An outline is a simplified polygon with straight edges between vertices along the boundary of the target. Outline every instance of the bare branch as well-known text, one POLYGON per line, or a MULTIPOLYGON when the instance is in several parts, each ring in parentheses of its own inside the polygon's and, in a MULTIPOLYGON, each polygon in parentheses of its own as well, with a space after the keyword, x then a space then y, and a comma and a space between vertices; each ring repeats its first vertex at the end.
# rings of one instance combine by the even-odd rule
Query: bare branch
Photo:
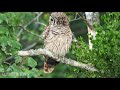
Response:
POLYGON ((23 49, 24 50, 28 50, 34 47, 37 43, 38 42, 34 43, 23 49))
POLYGON ((66 57, 62 58, 59 58, 54 55, 49 51, 45 49, 40 49, 42 48, 35 50, 22 51, 18 51, 18 55, 23 56, 33 56, 43 54, 41 55, 46 55, 53 58, 57 61, 61 62, 62 63, 69 64, 69 65, 78 67, 91 71, 95 72, 93 71, 99 71, 92 66, 93 65, 86 64, 79 62, 78 62, 74 60, 65 58, 66 57))
POLYGON ((23 29, 21 30, 24 30, 30 33, 31 34, 36 36, 42 39, 43 39, 42 35, 38 35, 32 32, 21 26, 18 26, 23 29))
POLYGON ((32 22, 33 22, 43 14, 43 12, 39 12, 41 13, 37 14, 37 16, 31 20, 28 24, 23 27, 24 29, 21 29, 19 33, 18 32, 17 37, 19 37, 25 28, 26 29, 32 22))
POLYGON ((94 67, 92 66, 94 65, 89 64, 85 64, 81 62, 77 62, 77 61, 71 59, 63 58, 64 59, 60 59, 56 60, 59 61, 63 63, 68 64, 72 66, 81 67, 79 68, 85 69, 91 71, 95 72, 93 71, 99 71, 94 67))
POLYGON ((46 24, 39 22, 35 22, 45 27, 48 26, 46 24))
POLYGON ((77 20, 80 20, 82 18, 77 18, 69 21, 72 22, 77 20))
MULTIPOLYGON (((23 49, 23 50, 27 50, 33 48, 37 43, 38 42, 34 43, 30 45, 23 49)), ((15 57, 11 56, 7 58, 4 63, 5 63, 11 59, 15 57)))

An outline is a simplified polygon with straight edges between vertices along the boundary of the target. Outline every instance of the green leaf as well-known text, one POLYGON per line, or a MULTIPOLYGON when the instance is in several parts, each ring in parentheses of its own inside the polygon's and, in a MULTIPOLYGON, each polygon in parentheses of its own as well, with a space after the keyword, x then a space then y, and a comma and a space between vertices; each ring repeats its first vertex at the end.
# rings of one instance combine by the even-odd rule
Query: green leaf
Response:
POLYGON ((9 31, 7 27, 0 26, 0 34, 4 34, 8 35, 9 33, 9 31))
POLYGON ((19 63, 22 62, 22 57, 18 56, 17 57, 16 55, 15 60, 16 58, 15 63, 19 63))
POLYGON ((0 14, 0 23, 1 23, 5 20, 5 16, 2 14, 0 14))
POLYGON ((4 36, 0 38, 0 44, 4 49, 7 45, 7 39, 8 41, 7 37, 4 36))
POLYGON ((37 63, 33 58, 29 57, 28 60, 28 66, 32 67, 33 69, 37 64, 37 63))
POLYGON ((19 77, 19 73, 17 72, 11 72, 11 74, 10 72, 8 76, 12 77, 13 78, 18 78, 19 77))
POLYGON ((0 65, 0 73, 4 72, 4 68, 3 65, 0 65))

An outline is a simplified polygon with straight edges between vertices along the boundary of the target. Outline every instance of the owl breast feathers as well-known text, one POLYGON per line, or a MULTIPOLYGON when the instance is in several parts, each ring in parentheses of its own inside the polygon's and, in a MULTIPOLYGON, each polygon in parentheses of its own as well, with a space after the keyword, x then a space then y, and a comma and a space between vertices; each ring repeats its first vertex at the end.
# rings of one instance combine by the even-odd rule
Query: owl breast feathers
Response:
POLYGON ((71 45, 72 37, 72 36, 71 32, 69 28, 62 28, 62 27, 58 29, 59 28, 51 27, 49 33, 46 37, 44 41, 45 49, 49 50, 50 51, 55 55, 59 57, 64 57, 67 52, 68 52, 71 45), (63 31, 64 29, 64 33, 63 31))
POLYGON ((72 33, 70 28, 69 25, 68 17, 66 16, 67 15, 61 12, 55 12, 53 13, 52 13, 49 21, 49 25, 46 29, 44 33, 44 38, 45 36, 44 43, 45 49, 49 50, 50 51, 55 55, 59 56, 60 57, 64 57, 67 52, 68 52, 71 45, 72 39, 72 33))

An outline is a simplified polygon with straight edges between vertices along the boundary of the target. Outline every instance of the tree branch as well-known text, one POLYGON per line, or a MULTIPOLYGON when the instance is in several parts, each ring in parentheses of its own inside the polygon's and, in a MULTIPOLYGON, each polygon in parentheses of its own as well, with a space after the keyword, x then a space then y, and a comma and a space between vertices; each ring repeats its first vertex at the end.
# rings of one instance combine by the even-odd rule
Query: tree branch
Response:
POLYGON ((42 48, 35 50, 31 49, 33 50, 23 51, 18 51, 18 55, 23 56, 32 56, 41 55, 39 54, 44 55, 51 57, 57 61, 61 62, 62 63, 68 64, 72 66, 81 67, 79 68, 85 69, 90 71, 94 71, 92 72, 97 71, 98 71, 96 68, 89 64, 85 64, 81 62, 77 62, 77 61, 70 59, 63 57, 65 58, 59 58, 54 55, 49 51, 45 49, 40 49, 42 48))
MULTIPOLYGON (((30 45, 23 49, 23 50, 27 50, 33 48, 37 43, 38 42, 34 43, 30 45)), ((4 62, 5 63, 11 59, 15 57, 11 56, 7 58, 4 62)))

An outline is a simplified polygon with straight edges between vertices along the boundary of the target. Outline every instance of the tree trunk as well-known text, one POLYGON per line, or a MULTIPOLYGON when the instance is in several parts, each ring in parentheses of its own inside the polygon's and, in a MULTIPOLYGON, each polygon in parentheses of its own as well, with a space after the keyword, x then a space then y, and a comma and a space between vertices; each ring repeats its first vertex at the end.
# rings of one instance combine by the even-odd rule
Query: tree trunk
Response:
MULTIPOLYGON (((100 24, 99 16, 99 12, 85 12, 86 18, 86 19, 93 28, 94 22, 95 23, 100 24)), ((97 34, 95 30, 93 29, 93 30, 89 28, 89 26, 87 26, 88 28, 89 40, 89 49, 92 50, 93 46, 93 42, 92 44, 90 39, 92 35, 94 41, 96 38, 96 34, 97 34)))

